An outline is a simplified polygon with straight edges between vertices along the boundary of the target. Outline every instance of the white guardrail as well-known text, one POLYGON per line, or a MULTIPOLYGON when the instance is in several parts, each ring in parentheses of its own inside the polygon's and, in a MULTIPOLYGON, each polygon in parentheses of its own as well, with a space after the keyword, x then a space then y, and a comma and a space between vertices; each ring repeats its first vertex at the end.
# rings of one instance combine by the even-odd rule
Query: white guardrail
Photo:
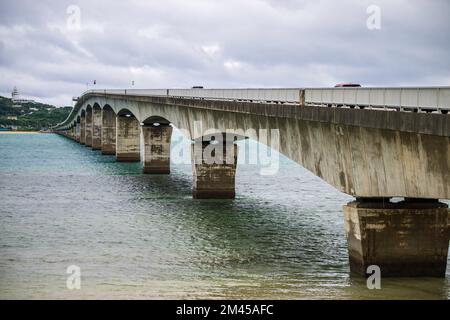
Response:
POLYGON ((277 102, 282 102, 295 104, 299 104, 300 94, 300 89, 125 89, 111 90, 92 90, 86 91, 83 95, 90 93, 103 94, 113 94, 145 96, 164 96, 181 97, 198 98, 216 100, 231 100, 277 102))
POLYGON ((409 110, 418 111, 446 111, 450 110, 450 87, 430 87, 428 88, 347 88, 305 89, 305 102, 308 104, 330 106, 344 106, 384 108, 395 109, 399 111, 409 110))
POLYGON ((256 102, 273 103, 301 104, 334 107, 349 107, 394 109, 400 111, 442 111, 447 112, 450 108, 450 87, 427 87, 425 88, 306 88, 270 89, 132 89, 92 90, 86 91, 83 95, 90 93, 103 94, 113 94, 145 96, 165 96, 220 100, 251 101, 256 102))

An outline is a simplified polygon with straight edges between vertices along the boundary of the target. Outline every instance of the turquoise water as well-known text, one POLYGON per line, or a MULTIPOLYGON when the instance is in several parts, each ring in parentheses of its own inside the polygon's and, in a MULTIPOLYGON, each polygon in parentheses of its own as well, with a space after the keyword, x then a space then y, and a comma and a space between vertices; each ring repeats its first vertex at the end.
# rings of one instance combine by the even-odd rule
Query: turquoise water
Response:
MULTIPOLYGON (((352 198, 337 191, 290 160, 282 158, 279 172, 272 176, 261 176, 257 165, 238 165, 235 200, 194 200, 191 196, 191 166, 172 164, 172 175, 142 175, 139 163, 116 163, 113 156, 106 156, 60 136, 49 134, 0 134, 0 298, 50 299, 137 298, 219 298, 348 299, 398 298, 403 299, 448 299, 450 295, 449 271, 445 279, 382 279, 382 290, 368 290, 364 279, 350 275, 341 207, 352 198), (81 289, 69 290, 66 286, 66 270, 72 264, 81 269, 81 289)), ((172 143, 189 143, 175 134, 172 143)))

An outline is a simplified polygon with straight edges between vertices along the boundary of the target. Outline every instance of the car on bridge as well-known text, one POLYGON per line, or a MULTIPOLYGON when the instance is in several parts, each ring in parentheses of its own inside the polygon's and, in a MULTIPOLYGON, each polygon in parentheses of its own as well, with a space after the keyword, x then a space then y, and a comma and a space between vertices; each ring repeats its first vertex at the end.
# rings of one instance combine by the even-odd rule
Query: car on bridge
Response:
POLYGON ((339 83, 341 84, 337 84, 336 83, 335 88, 350 87, 361 87, 361 85, 360 84, 348 83, 339 83))

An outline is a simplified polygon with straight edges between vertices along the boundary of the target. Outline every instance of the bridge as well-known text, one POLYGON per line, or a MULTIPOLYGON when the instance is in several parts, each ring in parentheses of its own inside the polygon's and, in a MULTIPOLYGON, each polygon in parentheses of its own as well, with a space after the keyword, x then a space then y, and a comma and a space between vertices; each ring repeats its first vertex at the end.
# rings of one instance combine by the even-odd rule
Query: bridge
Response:
POLYGON ((114 155, 118 161, 141 161, 144 174, 170 174, 170 145, 173 126, 179 129, 192 140, 193 198, 234 198, 238 147, 234 142, 240 139, 251 138, 263 142, 301 165, 340 191, 353 196, 355 200, 343 206, 351 272, 366 275, 367 266, 378 265, 383 276, 445 276, 449 241, 448 206, 438 199, 450 199, 450 87, 429 87, 425 88, 303 88, 281 89, 204 89, 90 90, 74 100, 75 104, 68 118, 56 126, 54 131, 105 154, 114 155), (214 155, 216 161, 210 162, 208 156, 214 155))

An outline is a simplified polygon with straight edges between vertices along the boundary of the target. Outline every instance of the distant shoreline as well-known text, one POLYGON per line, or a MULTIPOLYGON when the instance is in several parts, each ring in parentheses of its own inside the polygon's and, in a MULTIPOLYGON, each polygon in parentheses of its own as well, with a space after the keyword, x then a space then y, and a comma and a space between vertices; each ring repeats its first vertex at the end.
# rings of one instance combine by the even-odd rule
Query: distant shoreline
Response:
POLYGON ((42 132, 36 131, 0 131, 0 134, 38 134, 42 132))

